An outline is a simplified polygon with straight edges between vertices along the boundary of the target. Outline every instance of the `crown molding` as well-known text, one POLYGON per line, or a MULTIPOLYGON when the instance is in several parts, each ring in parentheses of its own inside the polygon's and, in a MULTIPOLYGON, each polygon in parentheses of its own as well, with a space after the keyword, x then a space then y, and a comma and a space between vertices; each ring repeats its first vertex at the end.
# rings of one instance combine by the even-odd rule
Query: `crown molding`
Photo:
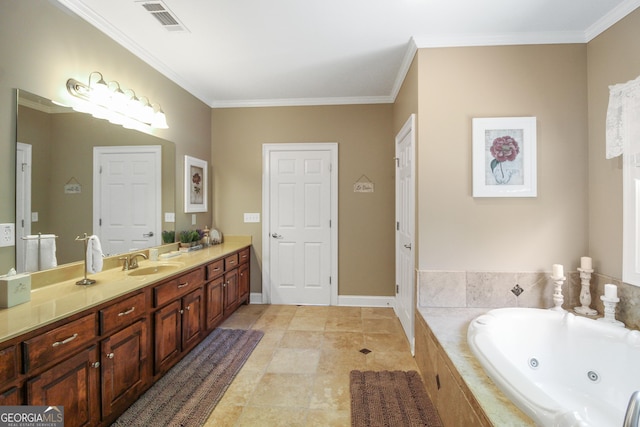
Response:
POLYGON ((393 103, 394 99, 390 96, 365 96, 361 97, 345 97, 323 98, 301 98, 279 99, 240 100, 238 101, 213 101, 208 104, 213 108, 236 108, 259 107, 276 107, 299 106, 313 106, 334 105, 377 104, 393 103))
POLYGON ((632 12, 640 6, 640 0, 625 0, 620 4, 588 28, 585 32, 585 36, 586 42, 589 42, 612 26, 632 12))

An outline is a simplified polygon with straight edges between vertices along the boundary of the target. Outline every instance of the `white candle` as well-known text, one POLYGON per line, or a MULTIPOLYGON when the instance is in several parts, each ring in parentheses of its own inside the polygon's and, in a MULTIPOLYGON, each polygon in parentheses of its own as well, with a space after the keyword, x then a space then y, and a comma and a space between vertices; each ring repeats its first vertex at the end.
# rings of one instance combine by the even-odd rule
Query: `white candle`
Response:
POLYGON ((605 284, 604 288, 605 292, 605 298, 608 298, 613 299, 617 298, 617 286, 613 284, 605 284))
POLYGON ((581 268, 584 270, 592 270, 592 258, 585 256, 580 258, 581 264, 581 268))
POLYGON ((552 277, 555 279, 560 279, 564 277, 563 266, 564 265, 558 264, 553 264, 552 267, 552 277))

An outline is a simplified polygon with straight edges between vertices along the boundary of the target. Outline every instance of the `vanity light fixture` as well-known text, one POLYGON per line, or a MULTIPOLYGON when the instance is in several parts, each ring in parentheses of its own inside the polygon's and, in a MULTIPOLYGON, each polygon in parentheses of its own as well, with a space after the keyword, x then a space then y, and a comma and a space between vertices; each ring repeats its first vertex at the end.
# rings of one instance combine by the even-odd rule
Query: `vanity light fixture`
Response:
POLYGON ((72 106, 74 110, 91 114, 95 117, 108 120, 112 123, 122 125, 123 127, 144 130, 149 127, 164 129, 168 128, 165 114, 159 104, 152 104, 146 96, 138 97, 132 89, 123 90, 117 81, 106 82, 100 72, 94 71, 89 76, 87 85, 72 78, 68 79, 66 87, 69 93, 79 100, 72 106))

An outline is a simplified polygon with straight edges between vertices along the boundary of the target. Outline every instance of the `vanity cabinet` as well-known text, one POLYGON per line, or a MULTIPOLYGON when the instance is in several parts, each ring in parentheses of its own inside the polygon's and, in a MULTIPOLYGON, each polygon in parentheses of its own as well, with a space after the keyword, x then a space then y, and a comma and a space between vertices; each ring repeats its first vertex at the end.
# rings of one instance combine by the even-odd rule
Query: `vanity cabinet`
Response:
POLYGON ((156 307, 171 301, 167 305, 156 311, 154 315, 154 373, 159 374, 165 372, 179 360, 185 352, 191 349, 202 338, 205 328, 205 312, 204 293, 203 289, 205 269, 201 267, 197 269, 155 287, 154 291, 156 307))
POLYGON ((249 257, 250 253, 249 248, 247 248, 239 252, 239 266, 238 270, 239 274, 238 281, 239 302, 242 303, 243 301, 248 302, 249 294, 250 272, 249 261, 249 257))
POLYGON ((100 332, 104 339, 100 340, 101 384, 101 406, 103 418, 107 418, 114 414, 118 414, 125 410, 130 404, 145 388, 149 383, 150 378, 148 354, 150 350, 149 345, 148 323, 146 305, 147 298, 145 292, 139 292, 113 303, 98 311, 100 332))
POLYGON ((246 285, 248 291, 248 272, 245 280, 241 250, 231 253, 178 275, 134 291, 6 341, 0 344, 0 405, 26 405, 64 406, 65 426, 108 426, 148 388, 204 338, 206 334, 232 313, 243 299, 241 288, 246 285))
POLYGON ((99 394, 100 368, 98 349, 97 345, 92 345, 48 369, 27 381, 27 404, 43 406, 49 405, 64 406, 65 427, 92 426, 97 425, 101 418, 99 394))
POLYGON ((18 345, 13 344, 5 347, 0 350, 0 406, 15 405, 22 405, 21 389, 16 382, 19 378, 20 370, 20 349, 18 345))

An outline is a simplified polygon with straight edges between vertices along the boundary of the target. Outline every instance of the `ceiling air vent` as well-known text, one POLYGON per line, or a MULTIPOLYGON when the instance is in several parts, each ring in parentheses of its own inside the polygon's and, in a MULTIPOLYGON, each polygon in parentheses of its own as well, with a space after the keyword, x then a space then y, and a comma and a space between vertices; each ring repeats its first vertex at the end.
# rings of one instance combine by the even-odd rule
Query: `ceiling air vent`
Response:
POLYGON ((138 1, 165 29, 172 32, 177 32, 188 31, 186 28, 168 8, 163 2, 158 0, 152 1, 142 0, 144 1, 138 1))

